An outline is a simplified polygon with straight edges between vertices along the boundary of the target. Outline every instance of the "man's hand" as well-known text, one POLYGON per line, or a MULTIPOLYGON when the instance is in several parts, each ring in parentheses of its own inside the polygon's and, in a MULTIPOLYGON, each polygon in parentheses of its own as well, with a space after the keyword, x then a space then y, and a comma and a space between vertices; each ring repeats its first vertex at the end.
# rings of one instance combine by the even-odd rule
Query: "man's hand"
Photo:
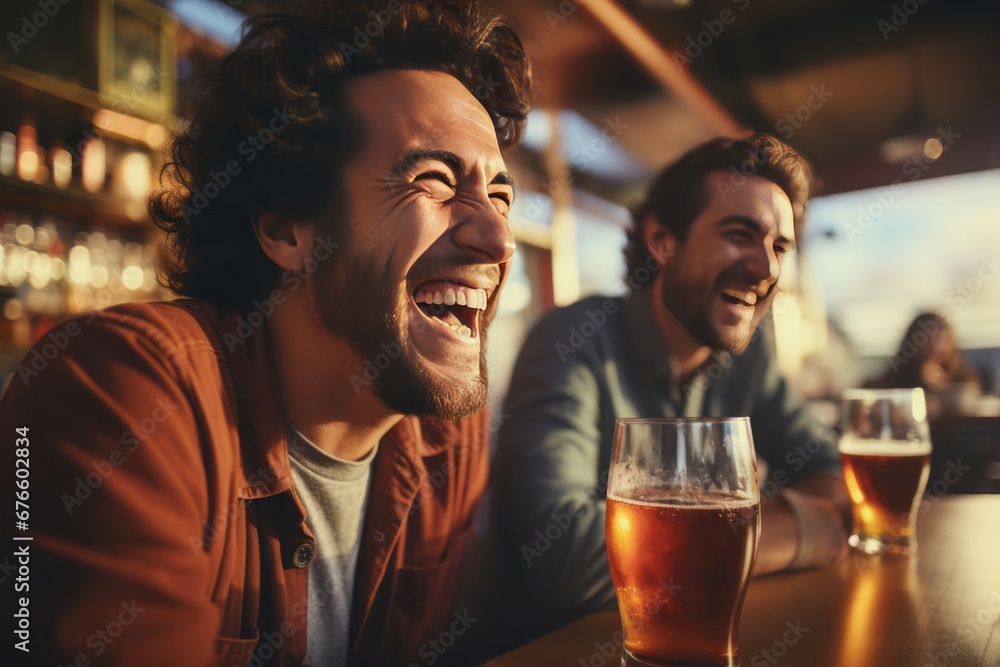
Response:
POLYGON ((806 492, 800 487, 796 489, 787 488, 766 502, 762 510, 761 536, 755 575, 761 575, 784 570, 828 566, 846 555, 848 547, 843 508, 839 507, 841 479, 823 474, 822 479, 808 480, 804 488, 827 491, 822 496, 806 492))

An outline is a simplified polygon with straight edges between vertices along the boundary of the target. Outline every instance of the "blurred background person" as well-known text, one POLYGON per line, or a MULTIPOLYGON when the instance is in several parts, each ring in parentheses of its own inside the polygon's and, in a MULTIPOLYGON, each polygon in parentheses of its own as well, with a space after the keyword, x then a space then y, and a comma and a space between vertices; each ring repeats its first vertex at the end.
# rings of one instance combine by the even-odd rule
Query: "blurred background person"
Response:
POLYGON ((959 350, 955 334, 948 320, 939 314, 927 312, 919 315, 910 323, 897 351, 889 360, 889 365, 883 374, 867 382, 865 386, 875 388, 923 388, 926 397, 929 417, 933 419, 950 413, 971 412, 981 389, 981 380, 976 370, 965 361, 959 350))

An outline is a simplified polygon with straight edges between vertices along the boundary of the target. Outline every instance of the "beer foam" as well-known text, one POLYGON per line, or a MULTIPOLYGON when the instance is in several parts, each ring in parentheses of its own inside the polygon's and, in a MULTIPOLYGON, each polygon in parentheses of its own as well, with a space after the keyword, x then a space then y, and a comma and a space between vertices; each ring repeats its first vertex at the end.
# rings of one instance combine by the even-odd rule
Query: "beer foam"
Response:
POLYGON ((627 497, 608 493, 608 498, 619 502, 642 506, 661 508, 666 507, 683 507, 691 509, 716 510, 723 510, 757 505, 759 501, 755 498, 741 498, 723 493, 708 493, 678 497, 668 490, 664 489, 640 489, 633 492, 639 497, 627 497))
POLYGON ((932 450, 931 442, 923 441, 860 439, 849 437, 845 437, 840 440, 838 448, 841 453, 850 455, 861 456, 909 457, 930 454, 932 450))

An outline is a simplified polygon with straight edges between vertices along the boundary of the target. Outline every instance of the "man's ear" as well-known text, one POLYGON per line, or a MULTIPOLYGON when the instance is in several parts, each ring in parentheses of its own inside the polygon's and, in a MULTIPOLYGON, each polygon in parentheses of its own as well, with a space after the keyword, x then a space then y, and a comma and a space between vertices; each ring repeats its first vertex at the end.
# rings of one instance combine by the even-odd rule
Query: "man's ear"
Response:
POLYGON ((311 253, 315 239, 315 222, 311 220, 291 220, 269 211, 260 211, 252 219, 251 224, 255 235, 264 253, 279 266, 287 270, 299 270, 304 266, 311 253))
POLYGON ((653 215, 649 213, 643 221, 643 235, 646 246, 654 259, 661 265, 665 264, 676 251, 677 247, 677 238, 653 215))

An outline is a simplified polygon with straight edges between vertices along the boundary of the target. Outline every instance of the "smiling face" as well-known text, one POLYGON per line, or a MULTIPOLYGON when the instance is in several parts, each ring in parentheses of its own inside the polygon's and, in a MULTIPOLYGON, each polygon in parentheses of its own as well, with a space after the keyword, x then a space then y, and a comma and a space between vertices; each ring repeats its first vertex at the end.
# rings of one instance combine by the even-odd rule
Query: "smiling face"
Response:
POLYGON ((710 200, 708 206, 693 222, 683 242, 672 238, 673 251, 663 266, 663 305, 700 345, 736 353, 745 350, 757 325, 772 303, 783 257, 794 245, 794 223, 792 207, 788 197, 777 184, 760 177, 752 177, 734 191, 729 185, 730 173, 710 173, 704 186, 710 200))
POLYGON ((366 127, 361 147, 343 168, 341 180, 346 202, 335 215, 344 222, 346 239, 331 267, 320 276, 316 292, 317 307, 329 332, 346 339, 358 355, 358 363, 382 361, 372 390, 391 410, 456 420, 480 408, 486 396, 485 335, 515 245, 506 220, 513 192, 488 112, 458 80, 444 73, 418 70, 393 70, 363 76, 346 84, 347 101, 366 127))

